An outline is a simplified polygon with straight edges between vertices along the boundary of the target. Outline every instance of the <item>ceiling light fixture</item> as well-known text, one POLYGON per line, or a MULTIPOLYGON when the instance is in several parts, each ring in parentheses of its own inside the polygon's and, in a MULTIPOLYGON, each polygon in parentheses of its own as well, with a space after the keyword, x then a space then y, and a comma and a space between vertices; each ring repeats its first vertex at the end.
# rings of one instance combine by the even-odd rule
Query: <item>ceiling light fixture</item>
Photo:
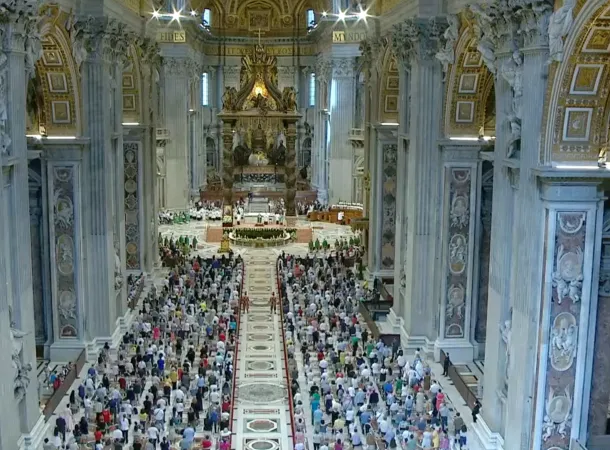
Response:
POLYGON ((322 14, 323 17, 327 17, 327 12, 325 11, 323 11, 322 14))
POLYGON ((340 10, 338 16, 338 20, 344 21, 346 17, 346 12, 340 10))
POLYGON ((138 126, 140 125, 139 122, 123 122, 122 125, 125 126, 138 126))
POLYGON ((195 10, 191 10, 190 13, 191 16, 195 16, 197 15, 197 11, 195 10))
POLYGON ((181 10, 174 10, 172 14, 171 15, 172 21, 180 21, 181 15, 181 10))
POLYGON ((396 122, 383 122, 379 124, 382 126, 397 126, 400 124, 396 122))
POLYGON ((365 10, 361 8, 357 15, 358 19, 358 20, 362 20, 366 21, 366 19, 368 16, 368 10, 365 10))
POLYGON ((159 18, 160 16, 160 14, 158 10, 153 10, 152 15, 155 18, 159 18))
POLYGON ((76 136, 46 136, 46 139, 51 140, 75 140, 76 138, 76 136))
POLYGON ((571 170, 588 170, 603 169, 607 169, 604 167, 600 167, 597 165, 556 165, 555 167, 556 169, 571 170))

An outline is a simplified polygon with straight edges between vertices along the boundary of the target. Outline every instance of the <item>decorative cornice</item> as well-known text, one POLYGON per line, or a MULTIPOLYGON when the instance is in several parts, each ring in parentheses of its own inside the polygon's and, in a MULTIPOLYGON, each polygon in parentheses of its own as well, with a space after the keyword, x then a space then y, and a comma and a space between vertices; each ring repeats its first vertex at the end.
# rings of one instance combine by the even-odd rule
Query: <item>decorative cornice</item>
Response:
POLYGON ((548 43, 549 18, 553 9, 553 0, 502 0, 489 4, 473 4, 469 7, 474 16, 474 35, 478 42, 477 46, 488 69, 495 75, 497 71, 496 54, 500 52, 511 53, 524 47, 539 46, 546 47, 548 43))
POLYGON ((88 16, 74 19, 69 25, 69 29, 72 43, 75 62, 80 66, 84 60, 88 59, 95 60, 103 60, 106 62, 113 62, 117 61, 123 63, 127 57, 127 49, 130 43, 136 39, 136 34, 128 30, 125 24, 115 19, 110 19, 107 17, 98 17, 88 16))
POLYGON ((350 78, 354 76, 355 62, 353 58, 332 58, 332 75, 334 79, 339 77, 344 78, 350 78))
POLYGON ((201 71, 201 64, 198 63, 189 58, 169 57, 164 57, 163 60, 163 65, 167 73, 171 75, 180 76, 184 76, 190 78, 197 76, 201 71))
POLYGON ((155 68, 157 68, 161 65, 160 48, 159 44, 153 39, 145 38, 140 41, 139 47, 141 52, 142 58, 142 62, 155 68))
POLYGON ((37 13, 41 5, 41 0, 5 0, 0 2, 0 38, 2 41, 2 48, 7 51, 25 52, 25 65, 28 76, 32 76, 34 72, 34 66, 37 60, 41 57, 42 51, 38 26, 41 19, 37 13))
POLYGON ((445 31, 448 26, 446 18, 442 17, 433 17, 427 20, 417 19, 409 19, 393 27, 392 34, 391 47, 394 54, 402 63, 407 63, 414 59, 432 59, 445 45, 445 31))
POLYGON ((315 71, 317 80, 321 82, 328 82, 332 75, 332 62, 327 59, 320 58, 316 64, 315 71))

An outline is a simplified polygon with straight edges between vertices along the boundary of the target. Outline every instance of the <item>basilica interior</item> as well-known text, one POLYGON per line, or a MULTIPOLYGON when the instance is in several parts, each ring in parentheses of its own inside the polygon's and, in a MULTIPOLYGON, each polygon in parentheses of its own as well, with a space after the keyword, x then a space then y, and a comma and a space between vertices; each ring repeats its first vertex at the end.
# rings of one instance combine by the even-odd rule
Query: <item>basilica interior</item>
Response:
MULTIPOLYGON (((243 255, 246 279, 251 266, 263 274, 282 251, 305 255, 327 250, 324 243, 347 238, 362 250, 361 278, 376 300, 359 308, 375 338, 397 338, 406 355, 425 355, 454 405, 467 419, 468 450, 594 450, 610 448, 610 358, 606 349, 610 316, 610 171, 606 159, 610 138, 610 0, 101 0, 3 0, 0 4, 0 277, 0 327, 2 402, 8 408, 0 420, 0 450, 40 450, 52 432, 62 399, 105 347, 116 350, 138 313, 139 303, 167 270, 160 251, 163 242, 187 233, 197 254, 208 257, 228 251, 243 255), (48 393, 48 372, 65 368, 67 383, 48 393), (259 238, 252 236, 273 223, 282 225, 259 238)), ((280 430, 291 425, 292 404, 281 395, 266 441, 247 431, 248 417, 255 415, 248 386, 236 393, 231 448, 261 450, 317 448, 310 437, 301 448, 280 430)), ((277 356, 266 389, 290 389, 288 361, 277 356)), ((248 368, 238 370, 233 383, 247 382, 248 368)), ((281 344, 281 319, 270 337, 281 344)), ((245 341, 238 358, 251 358, 245 341)), ((247 326, 238 340, 251 340, 247 326)), ((451 450, 463 447, 451 439, 451 450)))

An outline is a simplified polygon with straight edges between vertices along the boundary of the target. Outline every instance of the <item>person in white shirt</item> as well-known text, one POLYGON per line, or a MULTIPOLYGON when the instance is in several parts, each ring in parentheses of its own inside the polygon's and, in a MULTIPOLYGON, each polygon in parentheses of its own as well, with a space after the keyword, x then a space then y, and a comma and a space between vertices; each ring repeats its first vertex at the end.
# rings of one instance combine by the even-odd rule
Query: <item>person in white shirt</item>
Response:
POLYGON ((154 426, 150 426, 147 430, 147 435, 152 444, 156 447, 156 445, 159 439, 159 430, 154 426))
POLYGON ((112 432, 112 440, 115 442, 122 442, 124 437, 122 432, 121 429, 117 428, 112 432))

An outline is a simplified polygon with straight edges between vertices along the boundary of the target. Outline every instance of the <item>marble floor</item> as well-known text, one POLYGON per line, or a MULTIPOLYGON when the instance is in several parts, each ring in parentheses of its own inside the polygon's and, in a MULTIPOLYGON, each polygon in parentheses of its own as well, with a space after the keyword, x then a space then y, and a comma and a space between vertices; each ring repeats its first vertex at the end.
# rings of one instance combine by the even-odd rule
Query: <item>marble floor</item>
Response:
POLYGON ((240 320, 240 329, 234 410, 233 418, 234 448, 253 450, 271 450, 291 448, 292 434, 284 355, 284 343, 282 339, 280 315, 270 313, 269 300, 272 292, 276 292, 276 253, 268 250, 257 250, 249 249, 242 253, 245 264, 245 280, 244 287, 252 302, 248 313, 242 313, 240 320))

